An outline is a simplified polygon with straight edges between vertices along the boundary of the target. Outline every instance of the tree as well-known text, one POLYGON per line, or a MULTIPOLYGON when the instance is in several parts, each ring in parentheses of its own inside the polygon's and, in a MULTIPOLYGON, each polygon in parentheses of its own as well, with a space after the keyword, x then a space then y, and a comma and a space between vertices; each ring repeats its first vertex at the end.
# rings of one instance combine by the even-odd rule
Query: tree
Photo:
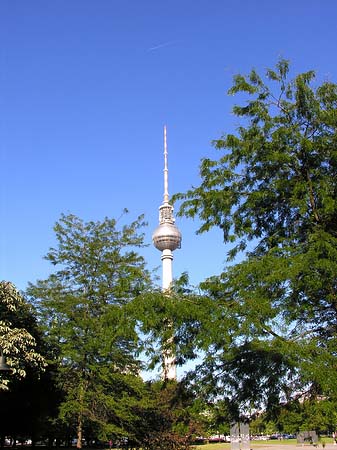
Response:
POLYGON ((315 86, 315 74, 312 70, 289 79, 289 63, 281 59, 274 70, 268 68, 265 80, 253 69, 248 76, 236 75, 230 94, 243 93, 250 97, 246 104, 234 107, 233 112, 242 121, 235 134, 225 134, 213 144, 222 153, 218 160, 202 159, 200 171, 202 181, 200 185, 174 197, 174 201, 183 200, 178 214, 201 219, 199 234, 217 226, 222 230, 224 242, 233 246, 227 254, 231 263, 224 272, 205 281, 201 286, 212 301, 213 311, 207 310, 214 321, 205 321, 203 328, 207 330, 202 346, 205 353, 204 363, 199 369, 199 377, 213 382, 212 386, 226 392, 245 412, 266 405, 271 408, 281 400, 288 401, 298 394, 337 396, 337 132, 337 85, 327 81, 315 86))
POLYGON ((142 229, 145 224, 142 217, 119 229, 117 220, 105 218, 102 222, 86 222, 73 215, 63 215, 54 227, 58 246, 51 249, 45 258, 58 269, 46 279, 30 285, 28 292, 35 304, 48 342, 54 349, 53 360, 58 366, 58 378, 64 392, 64 398, 61 403, 59 416, 77 431, 77 447, 81 447, 83 438, 98 437, 102 439, 126 437, 135 418, 134 411, 143 400, 144 383, 139 376, 141 364, 137 357, 137 336, 132 318, 127 315, 124 308, 131 300, 150 285, 150 273, 146 270, 144 258, 135 251, 144 245, 142 229))
POLYGON ((250 430, 252 434, 260 434, 289 433, 294 435, 301 431, 315 430, 317 434, 330 433, 335 431, 337 422, 336 403, 326 399, 318 398, 291 402, 290 404, 280 405, 279 409, 276 414, 271 415, 268 411, 257 415, 257 417, 250 422, 250 430))
MULTIPOLYGON (((205 407, 183 383, 176 382, 172 380, 165 380, 159 382, 149 383, 149 390, 151 397, 151 407, 144 411, 138 424, 138 434, 141 435, 137 443, 143 448, 149 450, 177 450, 181 449, 188 450, 195 441, 197 436, 204 435, 207 427, 207 422, 204 415, 205 407)), ((130 448, 138 447, 131 442, 130 448)))
POLYGON ((30 307, 12 283, 4 281, 0 281, 0 348, 6 358, 7 363, 11 369, 11 373, 0 374, 0 390, 7 390, 10 386, 10 380, 23 379, 26 375, 27 369, 31 368, 39 371, 43 370, 46 365, 45 360, 38 348, 38 345, 41 337, 38 331, 36 321, 30 307))
POLYGON ((23 296, 18 291, 12 283, 3 281, 0 284, 0 346, 6 358, 6 364, 12 368, 10 372, 0 372, 0 403, 6 406, 1 409, 0 416, 1 427, 0 440, 0 446, 4 444, 5 436, 15 439, 20 436, 33 438, 35 432, 41 429, 41 425, 46 415, 46 411, 52 408, 50 397, 48 404, 45 395, 46 388, 50 393, 51 384, 46 382, 48 378, 47 357, 47 350, 34 316, 34 312, 23 296))
POLYGON ((318 402, 317 399, 309 399, 302 402, 295 402, 291 405, 287 405, 281 408, 276 420, 276 424, 279 431, 284 431, 290 433, 296 433, 299 431, 315 430, 318 434, 335 432, 337 423, 336 402, 332 402, 329 400, 320 398, 318 402))

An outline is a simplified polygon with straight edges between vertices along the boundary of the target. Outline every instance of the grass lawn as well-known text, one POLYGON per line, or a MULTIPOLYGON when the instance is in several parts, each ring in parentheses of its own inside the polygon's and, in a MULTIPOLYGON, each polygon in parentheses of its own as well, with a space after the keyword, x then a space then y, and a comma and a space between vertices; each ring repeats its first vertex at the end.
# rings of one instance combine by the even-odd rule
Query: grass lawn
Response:
POLYGON ((208 443, 210 444, 205 444, 195 445, 196 450, 223 450, 221 449, 229 450, 230 448, 230 443, 208 443))

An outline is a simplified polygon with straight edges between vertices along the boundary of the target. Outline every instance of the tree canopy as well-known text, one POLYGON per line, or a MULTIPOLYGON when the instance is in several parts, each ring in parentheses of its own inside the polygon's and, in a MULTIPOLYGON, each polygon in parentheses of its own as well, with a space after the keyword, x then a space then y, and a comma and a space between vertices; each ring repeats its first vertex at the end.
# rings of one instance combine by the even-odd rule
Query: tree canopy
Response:
POLYGON ((257 407, 262 404, 271 406, 299 395, 337 395, 337 283, 337 85, 329 81, 317 84, 314 71, 310 71, 290 78, 288 61, 280 60, 274 69, 267 69, 264 78, 253 69, 248 76, 237 75, 228 93, 246 95, 249 100, 244 104, 235 106, 232 111, 241 120, 236 134, 225 134, 213 144, 220 153, 219 160, 203 159, 200 166, 201 185, 178 195, 173 199, 183 201, 178 214, 201 219, 199 234, 217 226, 223 231, 224 244, 232 245, 227 255, 231 263, 221 275, 212 277, 201 284, 202 289, 213 300, 211 308, 206 301, 205 317, 204 362, 199 369, 199 377, 232 396, 241 407, 248 408, 253 404, 257 407), (206 319, 210 313, 212 323, 206 319))

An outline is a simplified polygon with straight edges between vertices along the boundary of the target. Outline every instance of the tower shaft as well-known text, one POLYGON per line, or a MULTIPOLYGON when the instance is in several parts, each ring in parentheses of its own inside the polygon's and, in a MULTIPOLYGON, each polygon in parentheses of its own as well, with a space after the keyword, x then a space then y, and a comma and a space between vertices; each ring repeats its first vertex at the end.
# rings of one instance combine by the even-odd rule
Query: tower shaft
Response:
POLYGON ((173 279, 173 272, 172 268, 173 264, 172 265, 173 259, 173 251, 167 249, 162 251, 162 257, 161 255, 162 265, 162 290, 167 293, 170 289, 173 279))

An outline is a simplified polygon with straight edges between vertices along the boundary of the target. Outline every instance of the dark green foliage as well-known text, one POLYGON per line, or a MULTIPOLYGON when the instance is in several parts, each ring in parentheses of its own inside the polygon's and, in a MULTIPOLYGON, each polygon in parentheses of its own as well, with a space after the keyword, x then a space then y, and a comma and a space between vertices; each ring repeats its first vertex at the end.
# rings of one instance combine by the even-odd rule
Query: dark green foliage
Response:
POLYGON ((144 434, 141 440, 142 448, 149 450, 178 450, 189 449, 197 436, 204 435, 206 431, 206 421, 203 415, 206 406, 196 400, 192 392, 186 388, 185 384, 170 381, 165 383, 160 382, 154 383, 150 386, 153 403, 152 409, 147 409, 144 423, 139 427, 139 431, 143 430, 144 434))
POLYGON ((304 399, 280 406, 273 415, 269 411, 259 415, 250 422, 250 429, 252 434, 271 433, 287 433, 296 434, 301 431, 315 430, 319 434, 326 434, 334 432, 336 428, 337 420, 336 403, 320 397, 313 400, 308 399, 304 399))
MULTIPOLYGON (((319 392, 331 397, 337 397, 337 179, 337 86, 329 81, 315 86, 315 74, 311 71, 289 80, 289 64, 281 59, 274 70, 267 70, 265 80, 254 71, 247 76, 237 75, 229 94, 246 92, 250 97, 246 105, 234 107, 234 114, 241 119, 236 135, 228 134, 213 143, 222 154, 218 161, 203 159, 200 170, 202 181, 200 186, 175 196, 175 200, 183 200, 179 213, 191 217, 197 217, 202 221, 198 232, 204 232, 215 226, 221 228, 225 243, 232 244, 227 257, 235 263, 222 274, 205 281, 201 286, 204 291, 213 301, 213 323, 206 319, 209 335, 201 346, 206 354, 197 376, 222 392, 230 392, 233 400, 246 411, 266 405, 272 408, 281 400, 288 401, 301 392, 308 391, 315 397, 319 392)), ((209 303, 205 302, 205 318, 210 312, 209 303)))

